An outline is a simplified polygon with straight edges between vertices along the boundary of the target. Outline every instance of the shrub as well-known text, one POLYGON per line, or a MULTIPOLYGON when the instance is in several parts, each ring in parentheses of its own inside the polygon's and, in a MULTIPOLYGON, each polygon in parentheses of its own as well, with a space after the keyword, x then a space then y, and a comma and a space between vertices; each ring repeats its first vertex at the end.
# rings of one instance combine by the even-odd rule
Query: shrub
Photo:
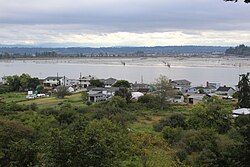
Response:
POLYGON ((34 111, 35 111, 39 108, 38 107, 36 103, 33 103, 29 105, 29 108, 34 111))
POLYGON ((7 85, 1 85, 0 83, 0 94, 1 94, 5 93, 10 92, 10 87, 7 85))
POLYGON ((184 118, 183 114, 177 113, 173 113, 175 114, 172 114, 168 117, 166 119, 162 120, 157 124, 154 127, 155 131, 159 132, 163 130, 162 129, 166 126, 169 126, 173 128, 181 127, 182 128, 186 128, 185 116, 184 118))
POLYGON ((144 106, 151 109, 159 109, 161 104, 160 103, 159 99, 155 96, 153 95, 145 95, 140 97, 139 96, 138 102, 144 106))
POLYGON ((57 86, 56 94, 57 98, 63 99, 64 97, 70 94, 65 86, 59 86, 58 88, 57 86))
POLYGON ((182 132, 183 131, 182 128, 173 128, 169 126, 165 126, 167 127, 164 127, 163 131, 163 135, 164 139, 165 139, 171 144, 172 144, 180 140, 182 132))

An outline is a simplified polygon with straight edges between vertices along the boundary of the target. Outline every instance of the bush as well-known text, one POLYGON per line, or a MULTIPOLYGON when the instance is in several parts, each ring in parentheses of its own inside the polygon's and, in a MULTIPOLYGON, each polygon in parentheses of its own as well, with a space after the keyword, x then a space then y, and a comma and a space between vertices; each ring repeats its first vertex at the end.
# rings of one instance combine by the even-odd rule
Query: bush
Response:
POLYGON ((56 94, 57 98, 63 99, 65 96, 70 95, 70 94, 65 86, 59 86, 58 88, 57 86, 56 94))
POLYGON ((166 119, 162 120, 157 124, 154 127, 155 131, 159 132, 163 130, 162 129, 166 126, 169 126, 173 128, 175 128, 180 127, 185 129, 186 127, 185 116, 184 118, 183 114, 177 113, 173 113, 175 114, 172 114, 168 117, 166 119))
POLYGON ((39 108, 38 107, 36 103, 33 103, 29 105, 29 108, 34 111, 35 111, 39 108))
POLYGON ((236 126, 241 128, 242 127, 248 125, 246 124, 250 124, 250 115, 242 115, 238 116, 235 120, 235 122, 236 126))
POLYGON ((86 103, 87 107, 88 106, 92 105, 92 102, 88 101, 86 103))
POLYGON ((191 111, 190 116, 188 120, 188 124, 189 128, 197 129, 206 128, 211 128, 216 130, 217 132, 222 133, 226 133, 230 128, 232 124, 231 119, 232 121, 231 116, 232 106, 227 104, 223 101, 216 98, 211 98, 206 102, 202 104, 196 105, 191 111))
POLYGON ((165 139, 171 144, 172 144, 180 140, 181 138, 182 130, 183 132, 182 128, 173 128, 169 126, 165 126, 167 127, 164 127, 163 131, 163 135, 164 139, 165 139))
POLYGON ((20 123, 15 121, 11 121, 0 119, 0 166, 35 166, 35 164, 37 160, 37 153, 35 147, 32 147, 32 140, 34 136, 32 129, 26 127, 20 123))
POLYGON ((161 104, 160 103, 160 102, 156 96, 152 95, 145 95, 140 97, 139 96, 138 102, 144 106, 151 109, 159 109, 161 104))
POLYGON ((0 83, 0 94, 1 94, 5 93, 10 92, 10 87, 7 85, 1 85, 0 83))

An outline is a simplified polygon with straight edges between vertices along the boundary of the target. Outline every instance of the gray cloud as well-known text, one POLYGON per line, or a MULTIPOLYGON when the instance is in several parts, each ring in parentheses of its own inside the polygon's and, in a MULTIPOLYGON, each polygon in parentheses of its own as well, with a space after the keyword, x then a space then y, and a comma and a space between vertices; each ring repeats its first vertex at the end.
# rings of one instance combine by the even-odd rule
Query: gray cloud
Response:
POLYGON ((166 32, 172 32, 181 31, 185 34, 200 38, 203 31, 221 31, 225 32, 236 31, 243 31, 246 35, 250 29, 249 15, 250 5, 242 3, 227 3, 222 0, 193 0, 189 1, 185 0, 90 0, 25 0, 0 0, 0 39, 6 43, 10 43, 15 41, 32 41, 49 43, 59 39, 77 35, 83 36, 90 34, 95 34, 101 36, 105 33, 127 32, 141 34, 145 33, 166 32))
POLYGON ((0 23, 5 24, 78 24, 88 26, 96 26, 101 29, 116 31, 159 31, 169 29, 204 29, 223 30, 227 29, 246 30, 250 28, 249 15, 250 6, 242 3, 235 4, 233 3, 226 3, 222 0, 194 0, 190 1, 184 0, 136 0, 94 0, 90 1, 86 0, 34 0, 1 0, 0 13, 0 23))

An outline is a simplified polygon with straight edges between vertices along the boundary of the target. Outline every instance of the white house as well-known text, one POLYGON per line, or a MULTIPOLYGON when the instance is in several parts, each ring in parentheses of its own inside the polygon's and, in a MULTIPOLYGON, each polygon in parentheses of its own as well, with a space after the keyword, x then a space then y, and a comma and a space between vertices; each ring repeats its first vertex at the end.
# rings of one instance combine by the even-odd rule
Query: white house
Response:
POLYGON ((59 85, 61 85, 63 77, 59 77, 55 76, 56 77, 51 76, 46 78, 45 78, 43 82, 43 85, 46 87, 55 87, 59 85))
POLYGON ((70 79, 66 77, 64 77, 61 79, 61 83, 60 84, 64 86, 77 86, 79 82, 77 79, 70 79))
POLYGON ((183 79, 184 80, 176 80, 170 81, 172 86, 176 89, 177 89, 183 93, 186 93, 187 91, 191 86, 191 82, 187 80, 183 79))
POLYGON ((96 77, 89 75, 87 76, 85 76, 78 79, 78 85, 82 87, 83 88, 87 88, 90 84, 90 80, 98 79, 96 77))
POLYGON ((120 89, 115 87, 111 87, 109 88, 92 88, 88 93, 88 101, 92 102, 105 101, 114 96, 116 91, 117 91, 120 89))
POLYGON ((215 88, 209 87, 198 86, 196 87, 192 87, 187 90, 187 93, 190 94, 196 94, 203 93, 210 94, 215 92, 217 90, 215 88))

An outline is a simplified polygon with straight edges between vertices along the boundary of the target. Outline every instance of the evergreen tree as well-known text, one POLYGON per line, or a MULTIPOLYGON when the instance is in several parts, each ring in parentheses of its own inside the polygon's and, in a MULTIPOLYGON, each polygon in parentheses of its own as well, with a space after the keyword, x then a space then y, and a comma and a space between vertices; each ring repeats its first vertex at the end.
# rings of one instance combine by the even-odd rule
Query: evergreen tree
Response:
POLYGON ((240 75, 241 77, 241 79, 238 84, 239 91, 238 94, 238 101, 239 105, 242 109, 244 107, 246 108, 250 108, 250 88, 249 73, 240 75))

